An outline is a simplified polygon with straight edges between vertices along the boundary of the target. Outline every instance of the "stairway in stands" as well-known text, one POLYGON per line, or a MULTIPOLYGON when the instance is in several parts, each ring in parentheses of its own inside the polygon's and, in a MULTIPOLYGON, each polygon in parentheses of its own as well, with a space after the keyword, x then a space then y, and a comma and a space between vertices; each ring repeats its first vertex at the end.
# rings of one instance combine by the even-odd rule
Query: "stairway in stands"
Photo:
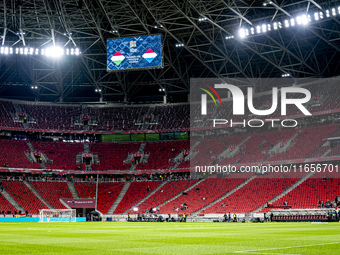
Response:
POLYGON ((24 183, 32 192, 38 199, 50 209, 54 209, 51 204, 47 202, 37 190, 27 181, 23 181, 24 183))
POLYGON ((181 196, 182 194, 187 192, 195 187, 204 181, 206 179, 202 179, 200 180, 189 186, 189 187, 182 191, 178 194, 162 203, 156 206, 158 208, 160 208, 166 204, 167 204, 171 202, 181 196))
POLYGON ((74 183, 72 181, 68 180, 67 183, 67 184, 72 195, 74 199, 79 199, 79 196, 74 186, 74 183))
MULTIPOLYGON (((31 153, 29 154, 30 153, 25 153, 25 154, 31 163, 31 160, 33 160, 33 162, 37 162, 36 158, 32 154, 36 152, 36 150, 32 144, 31 142, 26 142, 26 143, 30 149, 31 153)), ((50 163, 51 161, 47 156, 46 154, 42 153, 41 154, 42 161, 37 163, 39 163, 39 164, 42 169, 47 169, 47 166, 46 168, 45 162, 46 162, 50 163)))
MULTIPOLYGON (((314 174, 312 171, 304 176, 298 181, 292 185, 287 189, 280 194, 275 197, 269 201, 268 202, 269 204, 273 204, 275 201, 279 200, 279 199, 287 194, 296 188, 304 182, 314 174)), ((253 213, 257 213, 265 208, 266 208, 266 204, 263 205, 252 212, 253 213)))
POLYGON ((107 213, 108 215, 112 215, 113 213, 116 209, 126 193, 131 184, 131 182, 126 182, 123 187, 120 193, 115 201, 112 205, 110 209, 109 209, 107 213))
POLYGON ((123 198, 113 213, 116 214, 124 214, 128 209, 132 207, 136 204, 155 189, 160 185, 163 183, 160 181, 149 181, 147 182, 132 182, 125 194, 123 198))
MULTIPOLYGON (((151 118, 151 123, 155 121, 154 119, 154 112, 156 107, 154 106, 150 106, 148 110, 144 116, 143 117, 148 115, 153 116, 152 120, 151 118)), ((147 130, 149 126, 149 124, 146 124, 144 120, 143 123, 141 130, 147 130)))
POLYGON ((27 210, 30 214, 34 215, 38 214, 38 210, 41 209, 46 209, 48 208, 33 192, 23 181, 2 181, 2 184, 4 188, 17 203, 21 206, 23 210, 27 210))
POLYGON ((294 139, 299 135, 300 131, 298 131, 291 137, 286 141, 284 146, 281 145, 281 142, 278 143, 266 153, 270 154, 269 155, 264 161, 265 162, 267 162, 277 154, 280 153, 284 153, 286 152, 295 144, 294 139))
POLYGON ((133 210, 134 207, 137 207, 150 197, 163 187, 167 182, 165 181, 161 184, 146 196, 141 200, 130 208, 123 213, 127 214, 129 211, 133 210))
POLYGON ((246 143, 251 137, 252 136, 248 136, 242 141, 234 148, 232 150, 229 148, 228 148, 221 153, 217 158, 219 159, 217 163, 219 163, 224 160, 223 159, 227 158, 231 158, 233 157, 240 152, 242 145, 246 143))
MULTIPOLYGON (((0 190, 0 192, 5 199, 11 204, 7 206, 9 207, 7 208, 12 208, 12 206, 14 207, 16 211, 22 211, 23 209, 21 205, 4 189, 2 190, 0 190)), ((0 211, 5 210, 5 205, 3 205, 1 209, 2 210, 0 211)))
MULTIPOLYGON (((89 154, 90 152, 89 144, 88 143, 84 143, 84 152, 85 154, 89 154)), ((91 164, 85 164, 85 170, 88 171, 92 171, 92 169, 91 164)))
MULTIPOLYGON (((82 104, 82 115, 84 116, 88 116, 88 109, 86 104, 82 104)), ((89 127, 87 123, 86 125, 83 121, 84 125, 83 123, 83 130, 85 131, 89 131, 89 127)))
MULTIPOLYGON (((12 117, 15 122, 18 117, 18 113, 23 113, 23 111, 20 105, 16 103, 13 103, 13 106, 16 112, 15 114, 12 114, 12 117)), ((19 121, 23 124, 24 128, 25 128, 29 129, 30 127, 28 123, 24 121, 19 121)), ((28 117, 27 115, 26 118, 28 117)))
MULTIPOLYGON (((148 159, 149 155, 144 155, 144 149, 146 145, 146 143, 141 143, 139 148, 137 152, 138 154, 142 154, 141 161, 138 163, 146 163, 148 159)), ((134 171, 136 169, 137 165, 137 164, 132 162, 132 157, 130 157, 130 161, 128 160, 129 158, 128 156, 128 159, 124 161, 129 164, 130 162, 131 164, 130 171, 134 171)))
POLYGON ((251 176, 239 185, 230 191, 228 192, 224 195, 220 197, 216 200, 209 204, 203 207, 194 213, 193 215, 197 215, 201 213, 208 208, 218 203, 224 199, 231 195, 237 191, 242 188, 250 182, 257 176, 253 175, 251 176))

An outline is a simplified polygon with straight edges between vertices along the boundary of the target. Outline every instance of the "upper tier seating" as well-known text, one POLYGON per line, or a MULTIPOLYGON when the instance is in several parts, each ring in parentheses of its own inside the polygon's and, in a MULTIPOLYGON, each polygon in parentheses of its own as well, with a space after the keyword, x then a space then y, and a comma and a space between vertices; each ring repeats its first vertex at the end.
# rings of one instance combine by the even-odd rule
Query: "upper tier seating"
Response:
MULTIPOLYGON (((171 130, 186 129, 190 127, 190 104, 172 104, 162 106, 147 105, 143 106, 87 106, 90 120, 97 124, 88 126, 90 131, 114 131, 121 130, 125 131, 138 130, 171 130), (152 111, 153 119, 150 124, 143 125, 143 120, 150 110, 152 111)), ((29 127, 33 129, 62 130, 83 130, 83 126, 78 123, 82 114, 82 109, 80 105, 48 105, 33 103, 30 102, 18 104, 26 115, 32 120, 36 121, 36 123, 29 123, 29 127)), ((312 99, 306 106, 311 113, 323 112, 327 110, 340 109, 340 104, 338 98, 340 91, 337 81, 327 82, 315 84, 305 87, 312 93, 312 99)), ((5 101, 0 101, 0 126, 4 127, 23 128, 23 124, 19 122, 14 122, 11 115, 16 113, 12 103, 5 101)), ((254 116, 246 109, 245 116, 232 116, 232 111, 231 102, 225 102, 222 109, 219 108, 215 118, 219 118, 228 119, 233 118, 236 122, 245 119, 250 119, 254 116)), ((261 110, 270 108, 272 104, 272 94, 262 94, 254 97, 254 108, 261 110)), ((287 105, 287 116, 301 115, 301 111, 296 107, 292 105, 287 105)), ((191 115, 201 119, 199 105, 193 105, 191 115)), ((277 110, 269 116, 257 116, 257 118, 276 118, 281 115, 279 106, 277 110)), ((298 94, 288 94, 288 98, 300 98, 304 95, 298 94)), ((214 107, 210 107, 208 103, 208 109, 214 109, 214 107)), ((199 126, 201 122, 195 123, 199 126)))
POLYGON ((77 169, 80 164, 76 164, 76 155, 83 153, 84 149, 84 145, 80 143, 73 143, 75 144, 59 142, 45 141, 31 141, 32 145, 33 145, 37 152, 45 153, 52 162, 50 163, 45 163, 46 167, 52 169, 78 170, 77 169))
POLYGON ((35 162, 29 162, 28 158, 26 157, 25 152, 30 152, 30 150, 26 143, 26 141, 20 140, 4 139, 0 139, 0 166, 3 168, 4 164, 8 164, 8 167, 15 168, 31 168, 35 169, 40 168, 39 164, 35 162))
POLYGON ((336 144, 338 145, 334 146, 330 152, 330 153, 327 154, 327 156, 340 156, 340 144, 336 144))
POLYGON ((145 152, 150 154, 149 158, 147 163, 142 163, 137 165, 136 169, 167 169, 171 168, 174 164, 174 162, 169 161, 177 156, 180 152, 184 150, 188 150, 190 146, 188 140, 183 141, 174 141, 168 142, 170 141, 160 142, 150 142, 146 143, 145 152))
POLYGON ((34 129, 67 130, 81 130, 84 128, 78 124, 78 126, 74 125, 76 119, 80 117, 81 113, 81 108, 72 106, 52 106, 33 104, 22 104, 20 105, 24 113, 26 113, 30 118, 30 119, 35 121, 37 123, 29 123, 30 127, 34 129))
POLYGON ((100 162, 100 164, 92 164, 92 170, 128 170, 131 166, 131 164, 124 164, 124 160, 127 158, 129 153, 135 153, 139 150, 140 143, 93 143, 89 144, 90 152, 97 155, 100 162))
POLYGON ((11 102, 1 101, 0 102, 0 127, 12 127, 20 129, 23 128, 23 124, 20 122, 14 122, 11 114, 15 114, 15 110, 12 103, 11 102))
POLYGON ((339 127, 338 125, 323 125, 317 126, 307 127, 301 130, 301 131, 294 141, 295 143, 287 152, 283 153, 279 153, 272 157, 270 161, 275 161, 291 159, 302 159, 307 158, 313 151, 324 143, 325 139, 335 132, 339 127))

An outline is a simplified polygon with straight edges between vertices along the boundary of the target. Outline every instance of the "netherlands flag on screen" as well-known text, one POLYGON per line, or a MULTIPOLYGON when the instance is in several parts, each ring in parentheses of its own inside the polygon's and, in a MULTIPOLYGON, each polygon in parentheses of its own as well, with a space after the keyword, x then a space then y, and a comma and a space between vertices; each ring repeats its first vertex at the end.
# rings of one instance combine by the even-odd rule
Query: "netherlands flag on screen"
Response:
POLYGON ((143 55, 143 58, 149 62, 150 64, 153 60, 157 55, 154 51, 149 48, 143 55))
POLYGON ((111 58, 111 59, 117 66, 120 65, 120 64, 125 58, 118 50, 111 58))

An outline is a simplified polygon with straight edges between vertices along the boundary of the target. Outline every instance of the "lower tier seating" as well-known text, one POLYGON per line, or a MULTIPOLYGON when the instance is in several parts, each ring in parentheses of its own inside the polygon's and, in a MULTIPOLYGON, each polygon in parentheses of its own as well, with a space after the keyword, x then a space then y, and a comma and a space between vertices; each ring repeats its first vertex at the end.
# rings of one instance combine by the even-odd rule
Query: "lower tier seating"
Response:
POLYGON ((9 211, 11 213, 9 214, 14 214, 14 213, 16 210, 14 206, 0 193, 0 210, 1 214, 3 211, 6 215, 9 211))
POLYGON ((323 178, 309 178, 304 182, 296 188, 275 202, 269 207, 262 211, 267 211, 273 208, 285 205, 292 208, 318 208, 318 201, 322 202, 324 205, 327 201, 332 202, 340 193, 340 179, 336 178, 327 179, 323 178))
MULTIPOLYGON (((138 206, 139 211, 140 213, 144 213, 151 208, 153 208, 163 203, 169 199, 177 195, 189 187, 197 182, 196 180, 182 180, 180 181, 169 181, 159 190, 138 206)), ((129 213, 135 213, 132 209, 129 213)))
POLYGON ((221 179, 213 178, 208 178, 199 184, 177 198, 164 205, 160 209, 160 213, 172 213, 176 212, 189 214, 197 211, 201 208, 216 200, 223 195, 242 183, 246 179, 240 178, 225 178, 221 179))
MULTIPOLYGON (((106 214, 111 207, 112 205, 115 201, 120 193, 122 188, 123 188, 124 184, 123 182, 109 182, 107 183, 99 183, 98 186, 98 193, 97 210, 104 214, 106 214)), ((80 198, 95 198, 96 192, 96 183, 92 182, 75 182, 74 185, 78 194, 80 198)))
POLYGON ((281 193, 289 187, 299 179, 293 178, 255 178, 246 185, 241 188, 231 195, 219 202, 206 209, 203 213, 248 213, 253 211, 260 207, 281 193))
POLYGON ((158 181, 159 182, 132 182, 120 203, 114 212, 114 214, 120 214, 125 212, 126 211, 146 196, 162 183, 158 181))
POLYGON ((31 214, 37 214, 39 213, 39 209, 48 209, 46 205, 42 203, 42 201, 38 199, 26 185, 24 182, 20 181, 2 181, 3 186, 6 191, 22 206, 24 211, 25 210, 31 214))
POLYGON ((53 208, 58 209, 66 209, 66 207, 58 200, 61 198, 72 198, 72 195, 70 191, 66 182, 31 182, 31 185, 36 189, 38 193, 42 195, 42 196, 53 208))

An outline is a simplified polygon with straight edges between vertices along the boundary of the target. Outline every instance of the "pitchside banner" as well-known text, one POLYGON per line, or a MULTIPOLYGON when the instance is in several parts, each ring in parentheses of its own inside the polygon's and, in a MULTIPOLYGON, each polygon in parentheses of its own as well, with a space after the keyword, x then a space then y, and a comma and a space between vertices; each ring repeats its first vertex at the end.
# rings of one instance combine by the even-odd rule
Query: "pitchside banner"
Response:
POLYGON ((202 177, 215 176, 225 176, 241 178, 248 178, 253 175, 259 175, 270 178, 301 178, 307 175, 317 178, 325 178, 340 177, 339 163, 340 159, 340 128, 339 124, 340 108, 340 78, 324 79, 293 79, 289 78, 275 79, 219 79, 191 79, 190 110, 191 147, 189 155, 191 173, 202 177))
POLYGON ((133 37, 127 38, 111 39, 107 40, 107 71, 128 70, 139 69, 162 68, 163 66, 162 48, 161 35, 151 35, 147 36, 133 37))

